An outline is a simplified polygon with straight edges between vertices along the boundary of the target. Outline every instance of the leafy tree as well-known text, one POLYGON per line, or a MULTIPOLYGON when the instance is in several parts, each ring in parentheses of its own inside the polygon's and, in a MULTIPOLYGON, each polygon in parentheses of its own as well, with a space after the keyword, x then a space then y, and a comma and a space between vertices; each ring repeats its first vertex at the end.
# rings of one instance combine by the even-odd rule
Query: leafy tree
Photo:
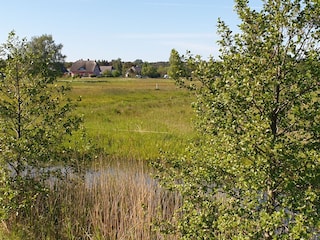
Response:
POLYGON ((144 61, 140 59, 136 59, 132 64, 132 65, 137 66, 142 66, 144 62, 142 62, 144 61))
POLYGON ((112 60, 111 64, 115 70, 116 70, 120 77, 122 74, 123 65, 122 62, 120 58, 116 59, 118 60, 112 60))
POLYGON ((151 64, 147 62, 146 62, 144 63, 143 63, 141 72, 143 76, 147 76, 151 78, 155 78, 160 77, 159 73, 158 73, 156 68, 151 64))
POLYGON ((110 70, 105 70, 102 74, 102 76, 107 77, 112 77, 113 75, 112 76, 112 71, 110 70))
POLYGON ((119 70, 116 70, 112 71, 112 76, 115 77, 120 77, 121 76, 121 72, 119 70))
POLYGON ((197 58, 190 59, 191 64, 197 66, 192 76, 201 83, 194 86, 198 98, 195 107, 198 116, 197 127, 201 134, 201 141, 192 144, 185 156, 178 158, 167 156, 155 164, 164 185, 181 193, 183 201, 181 212, 177 214, 178 222, 176 230, 180 232, 184 239, 317 239, 320 235, 320 107, 319 95, 320 71, 319 65, 320 6, 318 1, 306 0, 265 0, 263 7, 260 11, 249 8, 249 0, 235 0, 236 11, 242 21, 239 33, 234 34, 224 22, 219 19, 218 30, 221 36, 220 45, 221 61, 218 65, 213 59, 207 62, 197 58))
POLYGON ((37 37, 33 37, 29 43, 28 44, 33 53, 34 53, 40 56, 42 55, 42 60, 40 57, 39 61, 43 61, 46 59, 47 63, 46 61, 49 76, 54 77, 61 76, 65 71, 64 63, 65 59, 66 56, 61 53, 63 46, 62 44, 56 44, 53 39, 52 35, 48 35, 44 34, 44 35, 37 37))
POLYGON ((166 75, 167 75, 168 69, 168 67, 160 65, 160 66, 157 67, 157 71, 160 77, 161 75, 162 77, 166 75))
MULTIPOLYGON (((6 65, 1 67, 0 72, 4 73, 5 77, 0 79, 0 171, 1 175, 0 180, 0 204, 5 211, 0 210, 1 218, 9 210, 17 211, 31 205, 37 195, 45 190, 45 180, 59 177, 61 173, 61 168, 53 167, 57 164, 67 170, 64 166, 72 166, 70 151, 64 144, 72 133, 80 128, 81 119, 71 113, 75 106, 70 99, 66 99, 66 94, 70 88, 63 85, 54 84, 56 75, 53 67, 58 56, 61 48, 53 48, 49 51, 43 52, 43 48, 36 48, 33 41, 29 42, 25 39, 19 39, 14 32, 11 32, 6 43, 1 46, 0 51, 2 58, 6 60, 6 65)), ((55 46, 54 42, 50 41, 50 49, 55 46)))
POLYGON ((71 67, 73 63, 74 62, 64 62, 64 67, 65 69, 70 68, 71 68, 71 67))
POLYGON ((184 77, 185 75, 184 68, 184 64, 182 60, 182 58, 179 54, 175 49, 172 49, 171 52, 169 60, 169 66, 168 73, 171 78, 175 79, 179 77, 184 77))
POLYGON ((0 59, 0 68, 4 68, 6 64, 4 59, 0 59))
POLYGON ((106 60, 99 60, 95 61, 100 65, 98 66, 108 66, 111 64, 106 60))

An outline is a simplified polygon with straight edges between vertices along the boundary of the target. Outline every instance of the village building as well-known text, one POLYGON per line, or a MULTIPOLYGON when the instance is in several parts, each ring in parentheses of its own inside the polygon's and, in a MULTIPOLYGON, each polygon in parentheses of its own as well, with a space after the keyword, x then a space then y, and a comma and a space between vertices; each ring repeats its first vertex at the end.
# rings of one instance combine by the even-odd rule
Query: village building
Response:
POLYGON ((115 69, 114 70, 113 66, 100 66, 100 70, 102 75, 107 74, 105 73, 111 74, 112 74, 112 73, 115 69))
POLYGON ((142 68, 138 66, 133 66, 129 68, 126 72, 125 77, 141 77, 142 68))
POLYGON ((72 77, 78 76, 81 77, 87 77, 100 76, 101 72, 100 66, 99 65, 96 61, 88 60, 77 60, 79 61, 74 62, 71 67, 70 69, 70 73, 72 77))

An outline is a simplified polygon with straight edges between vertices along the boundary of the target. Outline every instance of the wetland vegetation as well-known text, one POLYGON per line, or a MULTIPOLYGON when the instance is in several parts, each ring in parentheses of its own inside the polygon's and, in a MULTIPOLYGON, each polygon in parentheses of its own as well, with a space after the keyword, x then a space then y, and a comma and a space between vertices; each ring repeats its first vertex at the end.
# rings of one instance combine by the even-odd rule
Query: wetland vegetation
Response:
MULTIPOLYGON (((7 224, 2 224, 3 239, 136 239, 161 239, 161 233, 164 223, 174 218, 174 210, 178 209, 181 200, 179 194, 170 192, 159 187, 158 183, 149 176, 153 172, 148 164, 159 156, 160 151, 171 152, 182 152, 189 140, 195 136, 192 124, 193 111, 191 105, 193 97, 189 92, 176 86, 174 81, 165 79, 97 79, 63 79, 57 82, 61 85, 69 84, 72 88, 69 97, 78 102, 77 114, 83 115, 87 138, 91 140, 91 144, 99 150, 98 154, 91 159, 87 159, 90 164, 84 179, 70 179, 55 183, 47 194, 39 195, 32 207, 20 215, 12 216, 7 224)), ((169 235, 167 239, 179 239, 176 234, 169 235)), ((75 140, 81 136, 74 135, 75 140)), ((70 144, 77 144, 76 140, 70 144)))

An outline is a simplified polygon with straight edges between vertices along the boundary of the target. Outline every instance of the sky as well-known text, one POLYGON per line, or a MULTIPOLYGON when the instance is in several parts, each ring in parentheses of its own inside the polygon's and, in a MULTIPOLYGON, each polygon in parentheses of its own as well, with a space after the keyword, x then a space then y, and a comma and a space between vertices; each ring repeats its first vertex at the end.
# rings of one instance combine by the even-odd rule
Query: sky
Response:
MULTIPOLYGON (((228 0, 111 0, 10 0, 1 2, 0 27, 0 44, 4 43, 10 31, 14 30, 20 38, 26 37, 29 41, 32 37, 47 34, 51 34, 56 44, 63 44, 62 53, 67 56, 66 61, 75 61, 79 59, 104 60, 111 60, 120 58, 124 61, 133 61, 140 59, 147 62, 168 61, 172 49, 176 49, 180 54, 184 54, 188 51, 195 55, 200 55, 204 59, 218 56, 218 46, 216 42, 220 38, 217 34, 217 21, 220 16, 231 29, 235 29, 239 21, 234 9, 234 0, 228 0)), ((249 4, 261 4, 259 0, 252 0, 249 4)))

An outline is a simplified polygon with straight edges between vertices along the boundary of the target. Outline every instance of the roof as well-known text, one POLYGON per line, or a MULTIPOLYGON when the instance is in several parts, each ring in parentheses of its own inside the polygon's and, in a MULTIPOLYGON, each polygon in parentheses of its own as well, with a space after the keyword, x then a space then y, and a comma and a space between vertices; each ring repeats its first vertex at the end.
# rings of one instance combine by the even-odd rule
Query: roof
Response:
POLYGON ((93 72, 97 65, 99 66, 95 61, 87 60, 88 61, 83 60, 79 60, 75 62, 71 65, 70 72, 93 72))
POLYGON ((127 70, 127 73, 131 72, 132 73, 141 73, 141 67, 137 66, 133 66, 127 70))
POLYGON ((113 67, 111 66, 100 66, 100 69, 102 73, 106 71, 110 71, 110 73, 113 69, 113 67))

